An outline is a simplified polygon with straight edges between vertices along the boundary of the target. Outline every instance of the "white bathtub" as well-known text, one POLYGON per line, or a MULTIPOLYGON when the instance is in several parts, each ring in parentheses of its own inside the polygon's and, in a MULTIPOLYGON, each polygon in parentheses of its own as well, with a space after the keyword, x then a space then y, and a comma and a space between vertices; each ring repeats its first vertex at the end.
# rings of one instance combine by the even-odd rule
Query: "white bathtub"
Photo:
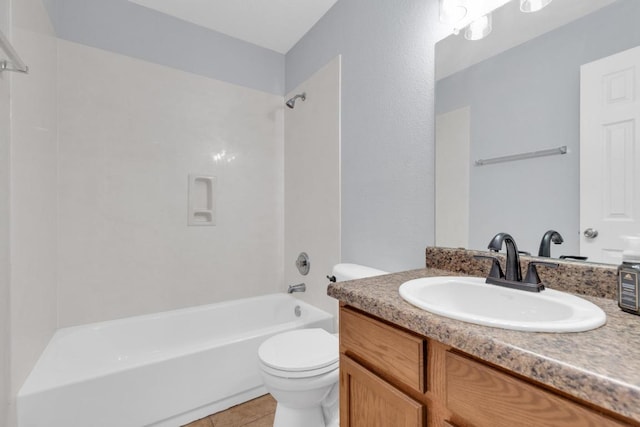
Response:
POLYGON ((74 327, 61 329, 56 332, 17 396, 18 427, 105 427, 178 426, 266 393, 257 369, 257 348, 265 339, 281 331, 309 327, 321 327, 333 332, 333 316, 285 294, 274 294, 264 296, 74 327), (300 306, 301 316, 295 316, 296 306, 300 306))

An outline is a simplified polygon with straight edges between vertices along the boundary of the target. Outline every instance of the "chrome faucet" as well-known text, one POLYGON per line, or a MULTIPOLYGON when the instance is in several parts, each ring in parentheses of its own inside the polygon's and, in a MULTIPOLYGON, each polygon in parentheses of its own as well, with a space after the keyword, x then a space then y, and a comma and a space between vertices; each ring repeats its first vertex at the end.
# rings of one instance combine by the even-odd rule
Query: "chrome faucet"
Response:
POLYGON ((305 292, 306 290, 306 285, 305 283, 301 283, 299 284, 293 285, 289 285, 287 292, 287 293, 291 294, 295 292, 305 292))
POLYGON ((553 230, 548 230, 543 236, 539 247, 538 256, 543 257, 550 257, 550 251, 551 243, 558 244, 563 243, 563 239, 561 235, 557 231, 553 230))

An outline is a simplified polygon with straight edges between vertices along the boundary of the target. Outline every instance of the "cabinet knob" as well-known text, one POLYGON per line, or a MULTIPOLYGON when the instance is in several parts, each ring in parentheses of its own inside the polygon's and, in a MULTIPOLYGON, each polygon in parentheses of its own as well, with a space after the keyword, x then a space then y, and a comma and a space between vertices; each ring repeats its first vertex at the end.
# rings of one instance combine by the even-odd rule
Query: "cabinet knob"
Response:
POLYGON ((597 237, 598 236, 598 232, 596 229, 590 228, 586 228, 588 229, 585 229, 583 234, 586 238, 591 239, 593 239, 597 237))

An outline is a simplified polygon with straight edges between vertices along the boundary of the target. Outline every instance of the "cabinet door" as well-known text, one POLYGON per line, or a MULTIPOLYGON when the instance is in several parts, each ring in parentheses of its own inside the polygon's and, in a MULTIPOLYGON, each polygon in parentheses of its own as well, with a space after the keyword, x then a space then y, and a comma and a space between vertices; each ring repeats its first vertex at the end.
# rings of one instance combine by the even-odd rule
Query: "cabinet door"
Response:
POLYGON ((345 355, 341 355, 340 362, 340 427, 425 427, 425 407, 366 369, 345 355))
POLYGON ((628 425, 607 417, 593 410, 487 366, 453 353, 447 353, 446 357, 447 405, 453 413, 455 423, 463 426, 490 427, 621 427, 628 425))

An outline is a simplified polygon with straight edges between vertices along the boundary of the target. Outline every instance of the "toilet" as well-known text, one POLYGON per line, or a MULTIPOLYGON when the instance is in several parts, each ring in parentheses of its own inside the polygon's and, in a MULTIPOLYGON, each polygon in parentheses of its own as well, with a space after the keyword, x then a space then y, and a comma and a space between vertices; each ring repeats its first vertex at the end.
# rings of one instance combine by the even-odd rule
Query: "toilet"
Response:
MULTIPOLYGON (((264 341, 259 348, 258 355, 260 372, 266 388, 277 402, 274 427, 337 427, 339 423, 338 392, 339 370, 339 342, 337 336, 319 328, 311 328, 290 331, 275 335, 264 341)), ((355 264, 339 264, 332 269, 337 282, 387 274, 383 271, 355 264)))

